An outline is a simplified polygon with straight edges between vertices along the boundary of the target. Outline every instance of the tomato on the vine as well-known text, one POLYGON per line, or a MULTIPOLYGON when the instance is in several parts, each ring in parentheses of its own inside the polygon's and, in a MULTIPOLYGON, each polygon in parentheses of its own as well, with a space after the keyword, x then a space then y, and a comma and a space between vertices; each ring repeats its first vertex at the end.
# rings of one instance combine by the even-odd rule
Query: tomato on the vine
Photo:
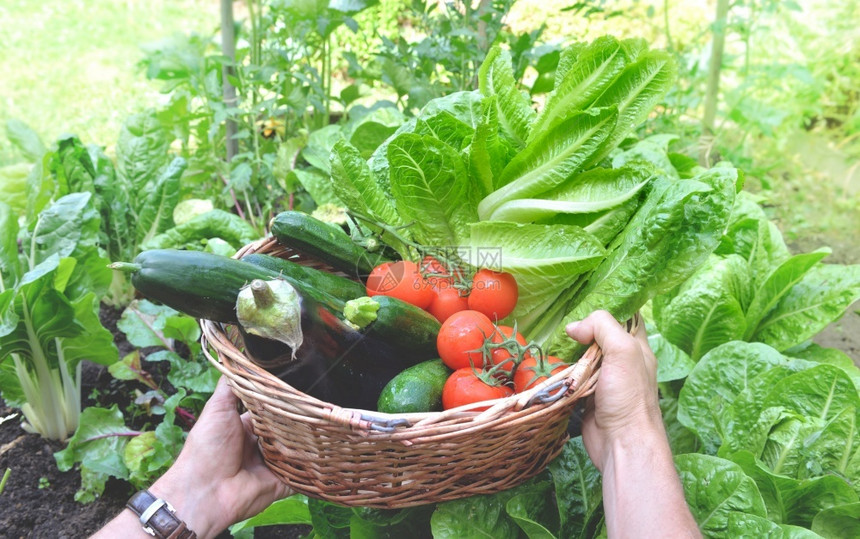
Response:
POLYGON ((481 269, 475 274, 468 300, 469 308, 481 312, 494 321, 502 320, 514 311, 518 298, 518 288, 515 278, 510 273, 493 271, 488 269, 481 269))
MULTIPOLYGON (((443 387, 442 398, 443 409, 448 409, 483 401, 503 398, 514 394, 513 389, 503 385, 491 385, 480 378, 476 371, 471 368, 460 368, 450 375, 443 387)), ((481 411, 486 410, 488 406, 475 408, 474 411, 481 411)))
POLYGON ((484 363, 483 350, 485 342, 495 331, 495 327, 488 317, 478 312, 470 310, 464 310, 452 314, 442 325, 437 337, 437 350, 442 361, 453 370, 469 367, 481 368, 484 363))
MULTIPOLYGON (((503 365, 503 369, 512 370, 518 358, 511 354, 511 353, 506 347, 492 348, 491 359, 492 365, 503 365)), ((491 342, 495 344, 499 344, 512 338, 514 334, 514 328, 508 326, 500 325, 492 335, 491 342)), ((515 340, 520 346, 524 347, 528 344, 522 333, 516 332, 515 340)), ((528 352, 523 351, 523 357, 529 357, 528 352)))
POLYGON ((440 289, 453 287, 455 280, 455 273, 436 258, 428 255, 422 259, 419 269, 427 281, 435 288, 440 289))
POLYGON ((410 261, 399 261, 395 262, 386 262, 375 267, 370 274, 366 282, 367 296, 384 295, 397 298, 424 309, 429 306, 435 295, 433 289, 420 273, 418 264, 410 261))
POLYGON ((468 309, 468 303, 467 298, 460 295, 460 291, 452 286, 439 288, 434 287, 435 296, 426 310, 443 323, 453 314, 468 309))
POLYGON ((548 378, 564 370, 571 365, 559 358, 554 356, 545 356, 543 361, 533 356, 529 356, 520 363, 516 370, 513 377, 514 389, 518 393, 528 390, 542 382, 548 378))

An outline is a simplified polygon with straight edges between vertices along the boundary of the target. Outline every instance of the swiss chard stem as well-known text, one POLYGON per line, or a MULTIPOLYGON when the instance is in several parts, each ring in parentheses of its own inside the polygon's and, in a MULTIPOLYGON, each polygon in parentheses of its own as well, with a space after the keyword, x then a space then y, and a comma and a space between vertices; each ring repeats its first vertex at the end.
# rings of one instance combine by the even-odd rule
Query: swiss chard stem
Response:
POLYGON ((175 410, 176 414, 189 428, 193 426, 197 422, 196 416, 187 410, 178 406, 175 410))
POLYGON ((7 468, 4 473, 2 479, 0 479, 0 493, 1 495, 4 490, 7 482, 11 474, 11 468, 7 468))

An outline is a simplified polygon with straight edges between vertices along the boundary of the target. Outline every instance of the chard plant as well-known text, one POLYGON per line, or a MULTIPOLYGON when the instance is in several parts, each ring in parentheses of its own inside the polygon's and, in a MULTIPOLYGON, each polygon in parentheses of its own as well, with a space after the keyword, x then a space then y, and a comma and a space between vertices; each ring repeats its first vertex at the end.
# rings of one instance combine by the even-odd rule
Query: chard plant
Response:
MULTIPOLYGON (((93 205, 101 218, 98 230, 98 242, 110 261, 132 260, 142 250, 153 248, 178 248, 215 251, 224 254, 230 254, 243 245, 259 237, 259 232, 237 215, 215 208, 211 202, 203 200, 196 204, 183 202, 193 191, 193 187, 182 180, 188 163, 184 158, 171 155, 170 148, 172 137, 167 127, 153 110, 129 116, 122 127, 116 146, 115 163, 100 147, 83 144, 76 136, 65 136, 32 170, 28 182, 29 215, 38 210, 40 201, 73 193, 92 193, 93 205)), ((121 272, 113 272, 112 281, 103 302, 122 308, 131 301, 133 290, 121 272)))
POLYGON ((78 427, 81 411, 81 363, 84 359, 106 365, 116 361, 117 353, 111 333, 101 325, 98 317, 100 297, 107 291, 111 277, 107 262, 98 246, 99 218, 89 193, 72 193, 50 204, 20 231, 17 217, 8 205, 0 203, 0 365, 0 386, 4 400, 12 406, 20 407, 25 419, 24 428, 49 439, 64 440, 78 427))
POLYGON ((109 407, 91 406, 84 410, 78 427, 65 449, 55 454, 59 470, 66 471, 76 467, 81 471, 81 487, 75 495, 75 500, 85 503, 95 500, 104 490, 106 481, 111 477, 122 479, 139 488, 149 485, 173 463, 185 440, 187 430, 195 423, 197 413, 211 394, 220 375, 203 356, 199 342, 200 330, 196 320, 165 306, 159 306, 145 300, 134 300, 123 312, 117 326, 136 349, 108 367, 113 378, 127 382, 123 387, 130 388, 132 404, 121 410, 115 403, 109 407), (160 361, 169 364, 166 376, 154 376, 152 366, 160 361), (151 350, 148 355, 141 354, 142 347, 151 350))

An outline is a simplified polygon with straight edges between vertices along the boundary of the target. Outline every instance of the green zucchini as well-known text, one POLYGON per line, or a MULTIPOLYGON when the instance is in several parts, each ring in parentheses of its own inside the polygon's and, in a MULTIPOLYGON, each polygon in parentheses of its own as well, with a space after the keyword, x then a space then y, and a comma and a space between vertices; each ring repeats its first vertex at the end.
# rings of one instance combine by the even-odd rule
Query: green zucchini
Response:
POLYGON ((242 257, 241 261, 256 265, 295 279, 337 298, 346 301, 366 295, 366 287, 361 283, 334 274, 309 267, 281 258, 268 255, 255 253, 242 257))
POLYGON ((371 297, 365 296, 345 303, 343 312, 345 320, 362 330, 364 334, 392 344, 397 347, 413 350, 425 359, 436 355, 436 343, 441 324, 435 317, 418 307, 393 297, 379 295, 371 297))
POLYGON ((312 256, 328 264, 333 268, 361 281, 379 264, 390 261, 378 253, 372 253, 355 243, 346 232, 336 226, 325 223, 307 214, 297 211, 285 211, 278 214, 271 223, 271 232, 280 243, 312 256))
POLYGON ((281 277, 306 295, 335 312, 340 312, 343 307, 343 301, 294 279, 265 268, 227 257, 206 252, 168 249, 146 250, 137 256, 133 263, 119 262, 111 264, 111 268, 130 273, 132 285, 147 298, 160 302, 193 317, 222 322, 236 322, 235 303, 241 288, 255 279, 266 280, 281 277))
POLYGON ((438 358, 422 362, 406 369, 396 376, 383 388, 377 403, 377 410, 386 413, 411 413, 440 411, 442 407, 442 392, 446 381, 452 371, 438 358))

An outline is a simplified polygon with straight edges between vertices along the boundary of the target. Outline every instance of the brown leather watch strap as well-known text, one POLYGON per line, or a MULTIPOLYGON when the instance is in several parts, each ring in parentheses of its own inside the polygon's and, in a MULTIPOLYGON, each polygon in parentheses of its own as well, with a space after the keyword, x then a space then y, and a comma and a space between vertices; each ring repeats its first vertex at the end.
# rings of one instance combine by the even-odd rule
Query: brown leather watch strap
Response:
POLYGON ((148 490, 142 490, 133 495, 125 505, 138 516, 143 527, 146 532, 160 539, 197 539, 196 533, 189 529, 186 524, 176 516, 175 511, 169 503, 152 495, 148 490))

